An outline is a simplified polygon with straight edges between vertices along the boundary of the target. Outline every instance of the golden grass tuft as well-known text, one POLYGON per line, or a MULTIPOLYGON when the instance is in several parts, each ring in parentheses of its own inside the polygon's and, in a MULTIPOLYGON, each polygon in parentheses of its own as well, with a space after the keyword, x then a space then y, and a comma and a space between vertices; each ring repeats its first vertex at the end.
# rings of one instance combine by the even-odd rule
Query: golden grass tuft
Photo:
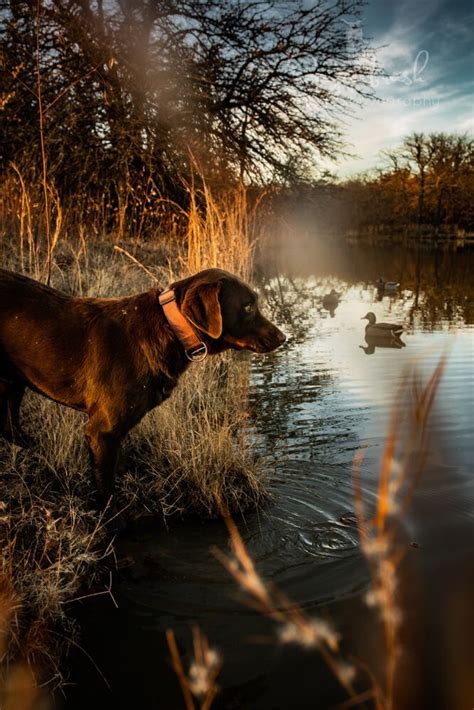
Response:
POLYGON ((255 245, 255 235, 252 233, 256 207, 250 208, 247 198, 247 192, 243 187, 223 196, 219 202, 215 200, 209 187, 205 183, 201 191, 189 190, 189 209, 186 216, 187 224, 180 252, 180 263, 183 270, 192 274, 204 268, 218 267, 235 273, 245 280, 250 279, 255 245), (206 205, 205 211, 202 208, 202 203, 206 205))
MULTIPOLYGON (((27 452, 0 441, 0 536, 3 549, 0 594, 3 649, 1 667, 5 684, 11 664, 23 663, 43 682, 53 685, 62 683, 60 658, 70 639, 75 643, 75 624, 68 614, 68 601, 85 592, 104 566, 104 560, 111 552, 103 521, 93 510, 92 500, 94 492, 83 434, 84 417, 29 392, 21 409, 25 429, 35 440, 35 446, 27 452)), ((154 243, 141 243, 136 234, 122 244, 138 263, 146 265, 149 275, 113 247, 123 234, 124 224, 105 241, 92 240, 87 234, 103 234, 104 224, 81 226, 64 211, 53 189, 48 190, 50 232, 46 241, 40 230, 45 205, 38 186, 27 185, 21 173, 13 167, 3 198, 1 218, 5 229, 0 244, 0 265, 46 281, 51 270, 51 286, 79 296, 117 296, 140 292, 161 283, 164 287, 174 279, 208 267, 219 266, 248 279, 252 261, 251 220, 244 190, 216 199, 205 185, 199 190, 189 187, 189 211, 169 220, 167 233, 154 243)), ((188 514, 217 515, 216 496, 235 512, 257 504, 265 494, 260 467, 253 453, 247 401, 249 362, 226 354, 190 368, 168 402, 149 414, 124 443, 117 495, 124 516, 188 514)))

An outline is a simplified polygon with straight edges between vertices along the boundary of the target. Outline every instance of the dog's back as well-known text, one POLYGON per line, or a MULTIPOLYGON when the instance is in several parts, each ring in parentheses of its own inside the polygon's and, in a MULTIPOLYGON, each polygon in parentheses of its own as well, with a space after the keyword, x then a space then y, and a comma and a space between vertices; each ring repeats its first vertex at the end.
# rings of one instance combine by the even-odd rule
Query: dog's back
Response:
POLYGON ((70 298, 64 294, 25 276, 15 273, 0 269, 0 341, 4 332, 10 332, 12 328, 24 331, 29 321, 34 320, 37 316, 54 318, 70 298))
POLYGON ((0 379, 25 384, 56 400, 68 403, 83 358, 85 334, 84 319, 77 312, 74 299, 58 291, 19 274, 0 270, 0 379))

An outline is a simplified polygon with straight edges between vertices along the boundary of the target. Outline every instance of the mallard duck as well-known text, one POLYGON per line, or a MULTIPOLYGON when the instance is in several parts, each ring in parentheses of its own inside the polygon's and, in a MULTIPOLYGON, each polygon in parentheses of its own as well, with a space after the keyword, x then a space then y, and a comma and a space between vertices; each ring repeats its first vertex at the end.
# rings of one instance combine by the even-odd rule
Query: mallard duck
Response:
POLYGON ((376 323, 376 315, 372 312, 368 312, 362 319, 367 319, 369 322, 366 327, 365 332, 367 337, 382 338, 380 337, 393 338, 398 338, 404 330, 403 326, 398 324, 382 323, 376 323))
POLYGON ((391 281, 385 281, 383 277, 380 277, 376 283, 378 290, 383 291, 387 293, 394 293, 398 291, 400 283, 391 281))
POLYGON ((341 294, 332 289, 330 293, 323 296, 322 303, 323 307, 330 310, 336 307, 339 303, 340 296, 341 294))

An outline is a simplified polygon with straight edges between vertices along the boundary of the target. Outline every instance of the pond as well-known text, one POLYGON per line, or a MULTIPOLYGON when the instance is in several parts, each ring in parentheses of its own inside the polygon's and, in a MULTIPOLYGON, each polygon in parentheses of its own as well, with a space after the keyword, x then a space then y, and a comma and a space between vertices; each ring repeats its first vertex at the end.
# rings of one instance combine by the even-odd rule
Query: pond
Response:
MULTIPOLYGON (((400 586, 404 602, 404 687, 401 696, 405 707, 447 707, 464 681, 462 648, 468 649, 467 626, 473 578, 473 463, 474 252, 349 245, 333 242, 280 250, 260 269, 258 277, 265 307, 290 337, 284 347, 269 356, 253 358, 250 393, 255 446, 264 457, 272 499, 258 512, 250 512, 237 523, 259 572, 307 611, 332 621, 343 638, 346 649, 376 667, 380 660, 377 623, 361 599, 369 579, 353 518, 352 460, 363 449, 362 485, 367 505, 374 502, 381 458, 394 398, 404 375, 415 368, 426 381, 444 353, 446 362, 430 426, 430 446, 424 472, 404 529, 407 558, 400 586), (366 312, 373 311, 379 321, 404 324, 404 335, 379 342, 365 336, 366 312), (374 285, 380 275, 401 285, 390 295, 374 285), (340 295, 336 305, 323 299, 333 289, 340 295)), ((346 698, 316 653, 274 644, 274 624, 247 607, 235 583, 215 557, 213 547, 228 551, 228 534, 221 521, 173 523, 167 531, 150 523, 128 532, 116 545, 122 568, 114 580, 113 599, 106 597, 84 602, 79 616, 84 630, 82 645, 94 663, 82 652, 72 658, 72 682, 64 707, 173 708, 185 707, 169 659, 163 632, 173 627, 182 650, 191 649, 191 626, 197 622, 224 659, 219 682, 222 690, 215 708, 327 708, 346 698)))

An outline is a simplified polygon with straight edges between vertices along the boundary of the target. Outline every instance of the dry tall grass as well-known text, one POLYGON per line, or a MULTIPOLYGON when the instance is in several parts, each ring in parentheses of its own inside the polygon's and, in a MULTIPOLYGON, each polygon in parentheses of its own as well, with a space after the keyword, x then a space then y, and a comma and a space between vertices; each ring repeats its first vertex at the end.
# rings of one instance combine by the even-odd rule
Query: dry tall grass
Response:
POLYGON ((383 686, 377 688, 376 707, 381 710, 390 710, 394 707, 396 672, 401 649, 400 630, 403 611, 398 600, 399 569, 407 548, 399 544, 397 534, 421 477, 426 461, 428 450, 428 422, 445 364, 443 355, 427 383, 423 385, 415 372, 411 377, 411 388, 409 375, 403 378, 395 401, 380 468, 376 509, 371 515, 366 512, 360 481, 360 473, 363 457, 360 453, 355 457, 353 470, 355 501, 361 547, 368 562, 371 576, 371 586, 365 597, 366 604, 377 611, 383 626, 385 646, 385 678, 383 686))
MULTIPOLYGON (((93 578, 107 552, 103 523, 92 510, 92 491, 88 457, 82 433, 83 416, 29 393, 21 410, 26 430, 37 442, 31 451, 23 451, 0 441, 0 499, 5 507, 0 522, 3 552, 1 573, 12 593, 3 666, 19 657, 49 682, 61 682, 59 659, 62 643, 72 634, 74 625, 67 615, 67 602, 78 594, 80 587, 93 578)), ((124 443, 122 471, 118 484, 118 501, 125 515, 134 517, 150 512, 165 516, 177 513, 217 514, 216 496, 234 511, 256 504, 265 494, 259 468, 250 444, 247 411, 248 361, 226 355, 192 366, 169 401, 147 416, 124 443)), ((8 190, 3 204, 4 230, 0 246, 0 264, 46 281, 51 260, 51 284, 75 295, 108 297, 138 292, 155 285, 141 269, 113 249, 118 234, 111 234, 105 242, 85 238, 84 229, 75 228, 50 190, 51 232, 46 243, 37 227, 38 205, 31 199, 39 190, 25 184, 17 170, 17 191, 8 190)), ((238 192, 217 203, 206 186, 200 193, 190 188, 190 211, 170 224, 167 236, 141 246, 135 236, 125 244, 164 287, 173 279, 212 266, 220 266, 248 279, 253 251, 245 192, 238 192)))
POLYGON ((201 191, 189 190, 189 210, 186 216, 187 225, 180 255, 180 260, 183 270, 193 273, 207 267, 218 267, 236 273, 245 280, 250 279, 255 243, 252 227, 255 220, 255 206, 251 209, 248 203, 246 190, 242 188, 223 197, 218 204, 205 183, 201 191), (203 212, 202 204, 207 206, 203 212))
POLYGON ((216 681, 220 671, 221 661, 219 653, 215 649, 210 648, 206 637, 196 625, 193 629, 193 641, 194 659, 191 663, 187 675, 184 669, 173 630, 169 628, 166 633, 167 641, 171 656, 172 664, 180 684, 187 710, 196 710, 195 698, 199 703, 200 710, 210 710, 213 702, 219 691, 219 688, 216 681))

